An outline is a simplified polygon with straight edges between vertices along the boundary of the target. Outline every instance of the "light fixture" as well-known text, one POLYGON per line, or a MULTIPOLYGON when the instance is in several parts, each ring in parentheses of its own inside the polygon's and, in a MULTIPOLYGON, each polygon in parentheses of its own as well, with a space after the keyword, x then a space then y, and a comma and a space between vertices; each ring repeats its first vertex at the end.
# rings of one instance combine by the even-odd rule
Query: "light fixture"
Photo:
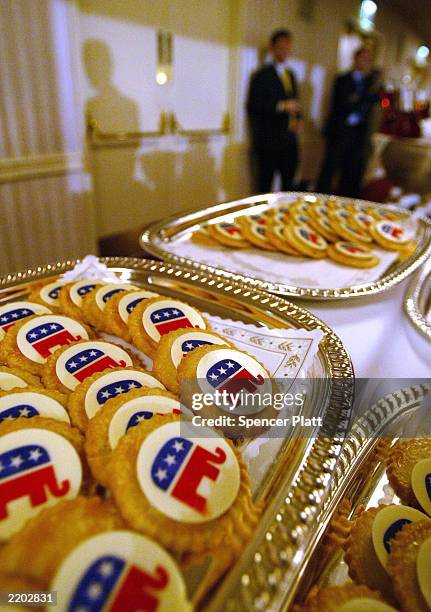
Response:
POLYGON ((157 59, 158 61, 156 75, 156 81, 158 85, 164 85, 172 78, 173 60, 173 40, 172 33, 161 30, 160 29, 157 33, 157 59))
POLYGON ((427 61, 430 53, 430 49, 427 46, 423 45, 419 47, 418 48, 416 52, 416 62, 419 64, 425 64, 427 61))
POLYGON ((360 7, 359 22, 362 29, 366 31, 371 31, 374 27, 374 20, 378 7, 376 3, 372 0, 362 0, 360 7))
POLYGON ((162 85, 163 85, 167 82, 168 78, 168 77, 165 71, 161 70, 158 70, 156 74, 156 80, 157 84, 162 85))

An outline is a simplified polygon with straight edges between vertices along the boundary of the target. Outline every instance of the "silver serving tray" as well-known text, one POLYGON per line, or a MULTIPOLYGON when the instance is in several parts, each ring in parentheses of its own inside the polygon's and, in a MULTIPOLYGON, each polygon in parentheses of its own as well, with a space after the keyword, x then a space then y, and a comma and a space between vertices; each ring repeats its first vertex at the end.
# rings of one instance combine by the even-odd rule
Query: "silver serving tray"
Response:
MULTIPOLYGON (((337 439, 325 436, 325 428, 349 423, 354 381, 353 367, 349 356, 340 339, 329 327, 310 312, 285 300, 257 289, 200 271, 192 270, 169 264, 130 258, 105 258, 101 260, 116 272, 123 282, 129 282, 163 294, 183 299, 212 314, 261 326, 285 328, 321 329, 325 335, 319 345, 314 376, 324 379, 319 396, 310 398, 316 415, 323 415, 325 424, 316 438, 307 439, 296 436, 283 442, 264 478, 255 492, 255 499, 265 504, 259 528, 240 560, 228 573, 217 590, 206 602, 204 607, 213 610, 231 609, 240 610, 263 609, 258 602, 265 601, 265 609, 282 609, 285 602, 293 599, 301 576, 302 560, 310 555, 316 539, 316 528, 310 518, 322 512, 323 503, 341 451, 341 445, 337 439)), ((42 279, 52 278, 72 268, 77 261, 68 261, 39 267, 0 277, 0 303, 21 298, 28 294, 33 284, 42 279)))
MULTIPOLYGON (((424 383, 402 388, 397 391, 386 395, 376 402, 355 423, 339 457, 330 492, 326 499, 321 513, 317 515, 318 531, 326 531, 337 507, 343 498, 347 498, 351 503, 350 518, 356 514, 360 506, 366 509, 376 506, 380 503, 401 503, 388 483, 385 463, 378 451, 378 445, 383 439, 391 445, 400 437, 429 437, 431 433, 431 423, 429 417, 431 401, 431 384, 424 383)), ((332 546, 325 546, 325 541, 322 537, 319 544, 303 562, 303 578, 297 593, 297 603, 302 603, 313 585, 326 586, 341 584, 349 580, 341 548, 332 546)))
MULTIPOLYGON (((254 207, 258 212, 264 207, 268 207, 271 201, 282 196, 285 198, 302 196, 306 197, 328 197, 323 195, 301 192, 287 192, 282 193, 258 195, 235 201, 220 204, 204 209, 175 215, 165 220, 153 224, 143 232, 140 238, 140 246, 152 255, 170 263, 180 264, 236 281, 246 282, 255 287, 280 295, 309 299, 328 300, 341 299, 378 294, 389 289, 402 281, 411 274, 431 256, 431 223, 425 219, 420 219, 417 235, 417 249, 405 262, 396 262, 376 281, 338 289, 330 288, 301 287, 290 285, 270 282, 265 279, 230 271, 226 261, 226 268, 218 268, 201 261, 196 261, 177 255, 173 251, 173 243, 179 238, 183 239, 208 221, 228 214, 246 210, 252 214, 254 207)), ((361 207, 380 206, 376 203, 361 200, 352 201, 361 207)), ((385 208, 407 212, 392 205, 385 205, 385 208)), ((340 202, 353 202, 348 198, 339 197, 340 202)))
POLYGON ((426 262, 424 266, 418 270, 412 279, 409 286, 406 291, 404 302, 404 311, 414 327, 431 342, 431 259, 426 262))

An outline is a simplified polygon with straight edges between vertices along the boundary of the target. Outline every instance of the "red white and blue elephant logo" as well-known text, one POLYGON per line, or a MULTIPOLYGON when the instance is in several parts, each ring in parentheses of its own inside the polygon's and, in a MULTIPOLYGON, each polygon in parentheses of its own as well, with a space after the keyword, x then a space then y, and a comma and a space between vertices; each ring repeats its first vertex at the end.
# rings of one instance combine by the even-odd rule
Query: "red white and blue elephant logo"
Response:
POLYGON ((121 359, 117 361, 102 350, 95 348, 90 348, 81 351, 66 361, 65 365, 65 369, 80 382, 84 381, 88 377, 96 373, 101 372, 109 368, 126 367, 127 365, 125 361, 121 359))

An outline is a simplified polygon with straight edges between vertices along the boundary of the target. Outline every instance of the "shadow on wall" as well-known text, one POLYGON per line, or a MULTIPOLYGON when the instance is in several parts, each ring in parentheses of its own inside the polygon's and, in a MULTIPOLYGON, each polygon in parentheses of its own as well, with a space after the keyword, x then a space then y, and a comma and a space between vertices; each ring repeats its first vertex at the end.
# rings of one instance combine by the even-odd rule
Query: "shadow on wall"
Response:
MULTIPOLYGON (((106 146, 89 151, 88 165, 94 181, 97 231, 102 254, 128 255, 139 253, 138 238, 142 228, 154 221, 184 210, 201 208, 218 202, 220 178, 215 158, 211 153, 209 139, 195 141, 170 135, 163 137, 126 142, 120 146, 106 146)), ((85 111, 88 117, 96 119, 101 129, 107 132, 135 132, 140 130, 139 104, 121 93, 113 81, 114 66, 111 50, 105 42, 97 39, 88 39, 83 46, 83 61, 88 79, 95 93, 87 102, 85 111)))

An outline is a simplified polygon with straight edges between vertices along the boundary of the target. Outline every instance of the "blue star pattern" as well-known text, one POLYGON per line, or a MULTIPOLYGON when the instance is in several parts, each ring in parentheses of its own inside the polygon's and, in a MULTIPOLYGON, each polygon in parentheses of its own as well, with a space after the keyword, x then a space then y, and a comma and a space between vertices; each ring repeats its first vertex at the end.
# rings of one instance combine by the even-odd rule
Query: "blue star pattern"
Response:
POLYGON ((166 491, 176 476, 190 451, 193 445, 191 441, 181 437, 174 437, 167 441, 158 453, 153 463, 151 470, 151 476, 154 483, 160 488, 166 491))

